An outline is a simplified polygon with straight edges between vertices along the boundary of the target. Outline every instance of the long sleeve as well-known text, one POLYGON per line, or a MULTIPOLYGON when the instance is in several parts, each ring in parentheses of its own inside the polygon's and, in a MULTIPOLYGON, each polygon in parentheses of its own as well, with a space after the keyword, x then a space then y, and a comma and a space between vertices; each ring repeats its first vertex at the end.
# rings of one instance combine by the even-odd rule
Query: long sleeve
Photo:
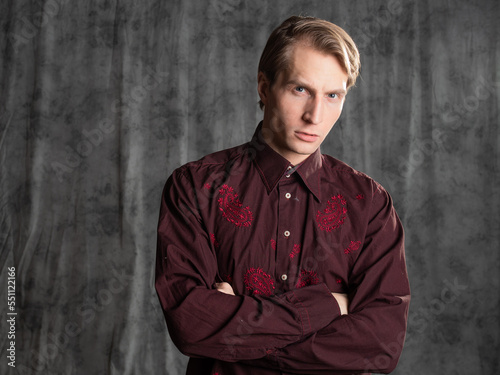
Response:
POLYGON ((181 352, 192 357, 220 359, 229 362, 262 358, 270 351, 295 343, 328 326, 340 313, 338 305, 325 284, 312 285, 298 290, 289 291, 278 296, 248 295, 232 296, 218 292, 212 285, 219 280, 217 255, 201 211, 203 203, 190 175, 185 168, 179 168, 167 181, 162 197, 158 231, 156 274, 155 285, 172 339, 181 352))
POLYGON ((267 358, 246 363, 255 366, 278 369, 286 373, 297 374, 339 374, 368 372, 389 373, 395 368, 402 350, 406 329, 407 316, 410 299, 410 291, 405 262, 403 229, 394 209, 389 195, 383 189, 377 188, 375 192, 363 247, 353 266, 348 285, 350 303, 349 314, 337 318, 326 327, 298 342, 268 353, 267 358))

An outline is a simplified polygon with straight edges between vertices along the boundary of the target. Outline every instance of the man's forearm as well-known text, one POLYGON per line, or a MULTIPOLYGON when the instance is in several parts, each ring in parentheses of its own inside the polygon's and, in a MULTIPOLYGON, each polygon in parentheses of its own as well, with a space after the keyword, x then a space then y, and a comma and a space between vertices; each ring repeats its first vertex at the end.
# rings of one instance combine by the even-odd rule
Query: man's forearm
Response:
MULTIPOLYGON (((348 310, 349 302, 347 294, 339 293, 332 293, 333 298, 334 297, 338 304, 341 312, 341 315, 346 315, 348 314, 348 310)), ((234 291, 232 287, 229 283, 225 282, 221 282, 223 283, 216 283, 215 286, 218 291, 227 294, 231 295, 235 295, 234 291)))

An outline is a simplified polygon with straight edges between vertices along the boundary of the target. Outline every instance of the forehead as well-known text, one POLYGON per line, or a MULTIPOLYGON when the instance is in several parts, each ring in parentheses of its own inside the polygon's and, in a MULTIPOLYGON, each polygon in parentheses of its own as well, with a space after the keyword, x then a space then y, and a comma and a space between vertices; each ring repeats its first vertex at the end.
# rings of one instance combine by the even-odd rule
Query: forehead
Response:
POLYGON ((298 42, 291 46, 287 54, 287 63, 284 71, 279 74, 285 81, 291 79, 303 79, 311 82, 317 84, 321 83, 330 85, 343 86, 347 81, 348 77, 347 73, 336 56, 319 50, 304 42, 298 42))

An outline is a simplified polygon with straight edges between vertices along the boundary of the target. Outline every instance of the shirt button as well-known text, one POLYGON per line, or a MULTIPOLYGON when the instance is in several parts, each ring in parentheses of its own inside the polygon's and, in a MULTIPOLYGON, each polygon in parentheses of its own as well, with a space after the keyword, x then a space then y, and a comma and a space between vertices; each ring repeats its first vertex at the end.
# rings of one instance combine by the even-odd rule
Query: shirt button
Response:
POLYGON ((291 194, 290 193, 286 193, 285 196, 286 199, 290 199, 291 198, 291 194))
POLYGON ((281 275, 281 279, 284 281, 288 280, 287 279, 287 275, 286 274, 282 274, 284 275, 281 275))
POLYGON ((288 230, 284 232, 284 236, 286 237, 289 237, 290 236, 290 232, 288 230))

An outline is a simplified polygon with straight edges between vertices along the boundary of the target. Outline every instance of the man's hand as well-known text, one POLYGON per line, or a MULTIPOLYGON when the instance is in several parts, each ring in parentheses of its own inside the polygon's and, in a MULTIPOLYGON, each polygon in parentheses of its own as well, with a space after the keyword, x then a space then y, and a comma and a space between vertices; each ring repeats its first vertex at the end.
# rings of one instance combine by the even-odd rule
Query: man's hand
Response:
MULTIPOLYGON (((348 314, 348 307, 349 303, 348 299, 347 294, 337 293, 332 293, 333 297, 337 300, 337 302, 339 305, 341 313, 341 315, 345 315, 348 314)), ((215 283, 215 287, 217 291, 227 294, 231 295, 235 295, 235 294, 232 287, 229 283, 225 282, 220 282, 222 283, 215 283)))
POLYGON ((338 304, 340 308, 341 314, 342 315, 347 315, 348 313, 348 309, 349 301, 347 295, 348 294, 336 293, 332 293, 332 294, 337 301, 338 304))
POLYGON ((223 283, 215 283, 215 288, 220 292, 231 295, 235 295, 232 287, 229 283, 225 282, 221 282, 223 283))

